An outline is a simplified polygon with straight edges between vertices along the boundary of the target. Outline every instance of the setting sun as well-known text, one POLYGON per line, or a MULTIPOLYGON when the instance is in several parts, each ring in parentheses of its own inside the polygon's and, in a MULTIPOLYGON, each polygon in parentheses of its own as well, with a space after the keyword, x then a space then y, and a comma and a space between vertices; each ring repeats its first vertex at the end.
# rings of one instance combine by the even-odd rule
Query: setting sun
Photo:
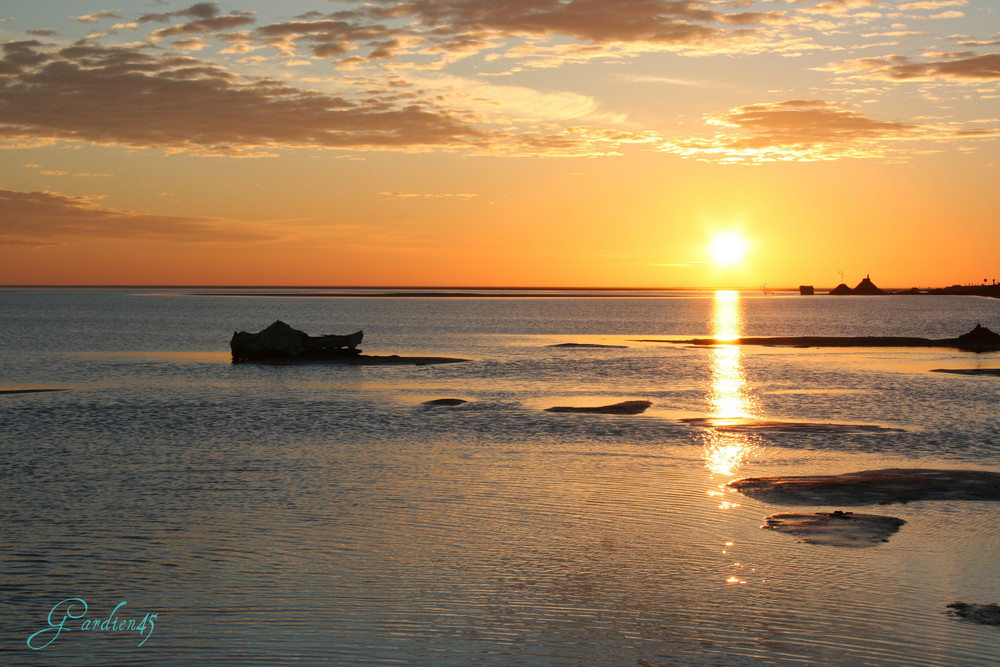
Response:
POLYGON ((719 236, 714 239, 711 245, 711 254, 715 262, 719 263, 730 264, 739 261, 744 255, 746 248, 746 243, 742 238, 734 234, 725 234, 719 236))

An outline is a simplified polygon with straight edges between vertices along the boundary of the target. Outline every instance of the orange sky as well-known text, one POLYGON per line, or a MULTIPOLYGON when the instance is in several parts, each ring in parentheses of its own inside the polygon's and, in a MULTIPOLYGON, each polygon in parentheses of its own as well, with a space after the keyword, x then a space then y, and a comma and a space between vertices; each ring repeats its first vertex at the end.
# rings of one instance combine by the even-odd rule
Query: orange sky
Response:
POLYGON ((0 284, 453 285, 773 288, 857 282, 868 273, 880 287, 928 287, 1000 279, 1000 218, 996 188, 1000 140, 1000 10, 989 0, 737 2, 618 0, 347 2, 119 2, 114 5, 41 1, 6 10, 0 71, 0 284), (733 263, 715 262, 709 246, 724 233, 741 235, 747 252, 733 263))

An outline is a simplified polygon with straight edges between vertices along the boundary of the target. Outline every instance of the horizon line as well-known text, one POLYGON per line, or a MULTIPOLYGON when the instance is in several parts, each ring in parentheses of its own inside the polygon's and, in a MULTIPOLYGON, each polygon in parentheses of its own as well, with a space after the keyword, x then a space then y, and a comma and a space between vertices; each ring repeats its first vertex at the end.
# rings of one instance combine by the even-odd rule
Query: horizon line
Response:
MULTIPOLYGON (((435 290, 508 291, 540 291, 671 292, 696 292, 735 291, 753 293, 798 292, 800 286, 767 287, 766 285, 751 287, 720 286, 716 287, 663 287, 641 286, 633 287, 617 286, 515 286, 435 285, 244 285, 222 284, 138 284, 2 284, 0 289, 223 289, 246 290, 435 290)), ((954 284, 943 287, 887 287, 881 289, 902 291, 916 289, 932 290, 953 287, 983 287, 984 283, 954 284)), ((817 293, 831 290, 835 287, 813 286, 817 293)))

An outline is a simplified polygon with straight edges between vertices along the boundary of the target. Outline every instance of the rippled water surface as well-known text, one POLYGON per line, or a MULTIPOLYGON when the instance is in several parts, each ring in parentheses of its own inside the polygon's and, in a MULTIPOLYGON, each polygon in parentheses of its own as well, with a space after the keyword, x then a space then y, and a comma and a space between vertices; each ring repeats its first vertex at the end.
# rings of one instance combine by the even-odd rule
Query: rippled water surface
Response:
POLYGON ((1000 377, 932 373, 936 369, 1000 368, 1000 354, 938 349, 698 348, 637 340, 746 335, 881 335, 953 337, 980 323, 1000 332, 1000 301, 968 297, 762 297, 726 293, 676 297, 393 298, 223 297, 134 290, 0 290, 0 390, 61 389, 65 391, 0 393, 2 664, 115 664, 728 665, 995 665, 1000 659, 1000 631, 947 616, 950 602, 1000 603, 1000 503, 926 501, 853 510, 898 516, 908 523, 886 543, 860 550, 811 545, 759 527, 775 512, 831 510, 765 504, 725 489, 732 479, 753 475, 831 473, 886 467, 1000 468, 1000 377), (445 365, 379 367, 231 365, 227 345, 233 330, 261 330, 276 318, 314 334, 365 330, 365 353, 462 357, 470 361, 445 365), (73 597, 87 602, 87 611, 41 651, 27 647, 55 604, 73 597), (651 409, 633 416, 547 413, 555 405, 595 406, 627 400, 649 400, 651 409), (105 620, 123 600, 112 621, 156 615, 153 633, 103 628, 81 630, 84 620, 105 620), (423 401, 449 397, 469 401, 457 407, 428 407, 423 401), (774 427, 735 430, 710 426, 758 424, 764 419, 774 427), (550 347, 567 341, 620 347, 550 347))

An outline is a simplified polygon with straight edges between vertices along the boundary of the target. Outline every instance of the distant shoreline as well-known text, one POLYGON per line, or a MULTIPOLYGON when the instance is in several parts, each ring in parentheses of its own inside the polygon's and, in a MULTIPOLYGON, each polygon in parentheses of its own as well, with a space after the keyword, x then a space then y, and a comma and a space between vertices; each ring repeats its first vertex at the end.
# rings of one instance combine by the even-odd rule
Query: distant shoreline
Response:
MULTIPOLYGON (((125 289, 178 290, 180 294, 190 296, 292 297, 349 298, 516 298, 614 297, 621 298, 676 298, 707 294, 719 291, 735 291, 750 296, 759 294, 770 295, 777 294, 798 295, 798 288, 704 288, 671 287, 667 288, 641 287, 496 287, 462 286, 441 287, 433 286, 410 287, 398 286, 288 286, 136 285, 0 285, 1 289, 73 290, 108 290, 125 289)), ((1000 297, 1000 284, 986 285, 955 285, 937 288, 884 288, 885 296, 904 295, 940 295, 1000 297)), ((815 288, 815 296, 830 296, 831 288, 815 288)))

